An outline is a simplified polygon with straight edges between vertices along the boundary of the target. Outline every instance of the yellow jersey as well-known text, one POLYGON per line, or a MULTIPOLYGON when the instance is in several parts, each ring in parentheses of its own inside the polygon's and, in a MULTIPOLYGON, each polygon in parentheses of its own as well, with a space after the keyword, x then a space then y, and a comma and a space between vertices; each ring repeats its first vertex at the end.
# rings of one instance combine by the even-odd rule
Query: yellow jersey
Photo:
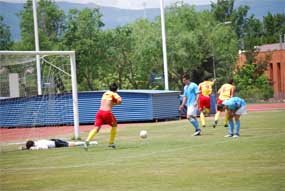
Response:
POLYGON ((218 91, 219 95, 219 99, 222 100, 226 100, 232 97, 234 93, 235 86, 234 86, 231 84, 225 84, 223 85, 222 85, 220 89, 218 91))
POLYGON ((212 92, 212 87, 214 83, 215 82, 209 81, 205 81, 199 84, 199 89, 200 93, 204 96, 209 96, 212 92))
POLYGON ((103 95, 101 100, 108 100, 113 102, 113 104, 116 104, 117 103, 117 99, 120 98, 120 95, 114 92, 110 91, 106 91, 103 95))

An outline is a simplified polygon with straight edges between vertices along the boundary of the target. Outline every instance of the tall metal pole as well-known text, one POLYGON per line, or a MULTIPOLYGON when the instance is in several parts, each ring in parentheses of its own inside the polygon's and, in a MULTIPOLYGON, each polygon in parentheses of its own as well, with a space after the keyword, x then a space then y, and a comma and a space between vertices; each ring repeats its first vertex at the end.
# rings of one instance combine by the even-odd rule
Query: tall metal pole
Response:
MULTIPOLYGON (((35 43, 35 47, 36 51, 39 51, 39 40, 38 29, 37 12, 37 4, 36 0, 33 0, 33 12, 34 28, 35 43)), ((42 95, 42 90, 41 73, 40 56, 41 55, 36 55, 36 60, 37 76, 37 81, 38 95, 42 95)))
MULTIPOLYGON (((212 54, 213 64, 213 76, 215 80, 216 78, 216 66, 215 59, 214 46, 212 44, 212 52, 213 56, 212 54)), ((213 32, 215 31, 217 27, 223 24, 224 25, 232 24, 231 23, 231 21, 226 21, 222 23, 219 23, 214 27, 213 32)), ((217 93, 217 87, 215 82, 214 87, 215 93, 217 93)))
POLYGON ((164 78, 165 86, 165 90, 169 90, 168 77, 168 73, 167 56, 166 39, 165 25, 164 12, 164 0, 160 0, 160 4, 161 18, 161 23, 162 39, 163 55, 164 71, 164 78))

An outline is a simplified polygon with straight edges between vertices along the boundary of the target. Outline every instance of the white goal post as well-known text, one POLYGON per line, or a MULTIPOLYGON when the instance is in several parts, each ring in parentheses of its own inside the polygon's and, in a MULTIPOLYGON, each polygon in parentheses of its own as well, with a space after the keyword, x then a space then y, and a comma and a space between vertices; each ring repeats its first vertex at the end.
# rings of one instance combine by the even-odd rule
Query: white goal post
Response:
MULTIPOLYGON (((32 56, 41 56, 58 55, 62 55, 69 56, 70 60, 70 67, 72 91, 73 114, 74 136, 75 139, 79 139, 80 135, 78 134, 80 133, 79 126, 79 121, 78 102, 77 82, 76 71, 76 66, 75 51, 0 51, 0 55, 1 57, 6 56, 32 56)), ((0 60, 0 62, 2 62, 2 60, 0 60)), ((0 64, 1 67, 1 63, 0 64)))

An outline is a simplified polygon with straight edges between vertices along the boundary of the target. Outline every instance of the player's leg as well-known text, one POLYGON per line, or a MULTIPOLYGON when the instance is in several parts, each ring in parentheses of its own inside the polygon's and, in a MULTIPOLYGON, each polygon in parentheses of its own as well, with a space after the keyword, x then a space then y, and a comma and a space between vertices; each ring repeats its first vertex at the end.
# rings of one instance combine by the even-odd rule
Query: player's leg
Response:
POLYGON ((210 108, 210 97, 208 96, 202 96, 202 94, 199 98, 199 102, 200 118, 202 126, 203 127, 207 126, 206 125, 206 121, 205 117, 209 114, 210 108))
POLYGON ((235 138, 239 137, 240 133, 239 135, 240 127, 240 115, 235 115, 234 119, 235 117, 235 129, 234 138, 235 138))
MULTIPOLYGON (((204 100, 204 96, 202 95, 200 95, 199 98, 199 104, 198 108, 200 112, 200 119, 202 127, 205 127, 205 117, 203 112, 204 108, 204 102, 203 104, 204 100)), ((191 121, 190 121, 194 127, 195 127, 191 121)))
MULTIPOLYGON (((69 147, 71 147, 84 146, 85 144, 85 142, 83 141, 69 141, 68 144, 69 147)), ((99 143, 96 141, 91 141, 90 140, 89 145, 96 145, 99 143)))
POLYGON ((202 111, 204 110, 200 111, 200 118, 202 126, 202 127, 206 127, 205 122, 206 124, 205 119, 204 111, 202 111))
POLYGON ((116 148, 115 143, 114 143, 117 132, 117 126, 112 126, 110 133, 109 146, 109 147, 116 148))
POLYGON ((95 136, 98 132, 99 134, 99 132, 101 128, 101 126, 95 126, 95 128, 90 131, 86 140, 85 139, 84 149, 87 150, 88 150, 88 146, 89 146, 91 141, 95 136))
POLYGON ((240 127, 240 116, 245 114, 247 113, 247 109, 246 106, 243 106, 239 108, 235 113, 235 124, 236 126, 235 133, 234 137, 239 137, 240 133, 239 135, 240 127))
POLYGON ((209 116, 210 110, 209 108, 204 108, 202 112, 200 114, 200 118, 202 126, 202 127, 206 127, 206 117, 209 116))
POLYGON ((228 111, 228 120, 229 118, 228 125, 229 125, 228 128, 228 135, 224 136, 227 137, 232 137, 233 136, 234 124, 233 117, 233 113, 230 111, 228 111))
POLYGON ((200 131, 199 124, 199 123, 196 117, 197 116, 197 112, 198 108, 196 106, 190 105, 192 106, 188 106, 187 109, 187 118, 189 121, 193 126, 195 130, 195 133, 193 134, 194 136, 199 135, 200 135, 201 129, 200 131))
POLYGON ((60 139, 49 139, 55 142, 55 146, 56 148, 61 147, 68 147, 69 146, 68 142, 64 141, 60 139))
POLYGON ((194 116, 190 116, 190 121, 189 119, 190 122, 193 126, 195 130, 195 134, 194 132, 193 136, 197 136, 201 134, 201 129, 199 127, 199 123, 196 117, 194 116))
POLYGON ((216 112, 214 119, 213 128, 215 128, 217 126, 218 122, 221 112, 219 109, 221 109, 218 107, 222 104, 223 100, 218 99, 217 101, 217 105, 216 112))
POLYGON ((116 148, 115 143, 115 139, 117 132, 117 121, 114 115, 110 112, 110 114, 108 118, 108 122, 107 122, 111 127, 110 136, 109 143, 109 147, 116 148))
POLYGON ((101 126, 95 126, 95 128, 94 128, 90 131, 86 140, 88 142, 89 142, 94 138, 97 133, 99 133, 99 132, 101 128, 101 126))
POLYGON ((216 113, 214 119, 213 127, 215 128, 217 126, 219 117, 221 112, 220 111, 216 111, 216 113))
POLYGON ((86 140, 85 139, 85 143, 84 147, 86 151, 87 150, 89 145, 89 142, 94 138, 97 133, 99 133, 100 130, 102 125, 103 125, 103 113, 102 115, 101 111, 98 111, 96 115, 95 123, 95 127, 90 131, 86 140))
POLYGON ((224 127, 228 127, 229 116, 227 110, 225 112, 224 123, 224 127))

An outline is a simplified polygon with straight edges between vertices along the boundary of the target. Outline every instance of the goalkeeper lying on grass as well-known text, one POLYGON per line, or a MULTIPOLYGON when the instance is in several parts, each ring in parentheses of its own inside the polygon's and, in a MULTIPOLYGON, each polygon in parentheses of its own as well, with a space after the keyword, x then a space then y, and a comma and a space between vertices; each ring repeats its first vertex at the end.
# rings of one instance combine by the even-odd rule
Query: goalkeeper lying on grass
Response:
MULTIPOLYGON (((71 141, 66 141, 59 139, 51 139, 49 140, 44 139, 35 141, 32 140, 28 140, 25 145, 25 147, 21 147, 22 150, 40 150, 53 148, 66 147, 84 146, 84 143, 86 142, 80 141, 75 141, 69 142, 71 141)), ((97 141, 91 141, 90 144, 92 145, 96 145, 97 143, 97 141)))

